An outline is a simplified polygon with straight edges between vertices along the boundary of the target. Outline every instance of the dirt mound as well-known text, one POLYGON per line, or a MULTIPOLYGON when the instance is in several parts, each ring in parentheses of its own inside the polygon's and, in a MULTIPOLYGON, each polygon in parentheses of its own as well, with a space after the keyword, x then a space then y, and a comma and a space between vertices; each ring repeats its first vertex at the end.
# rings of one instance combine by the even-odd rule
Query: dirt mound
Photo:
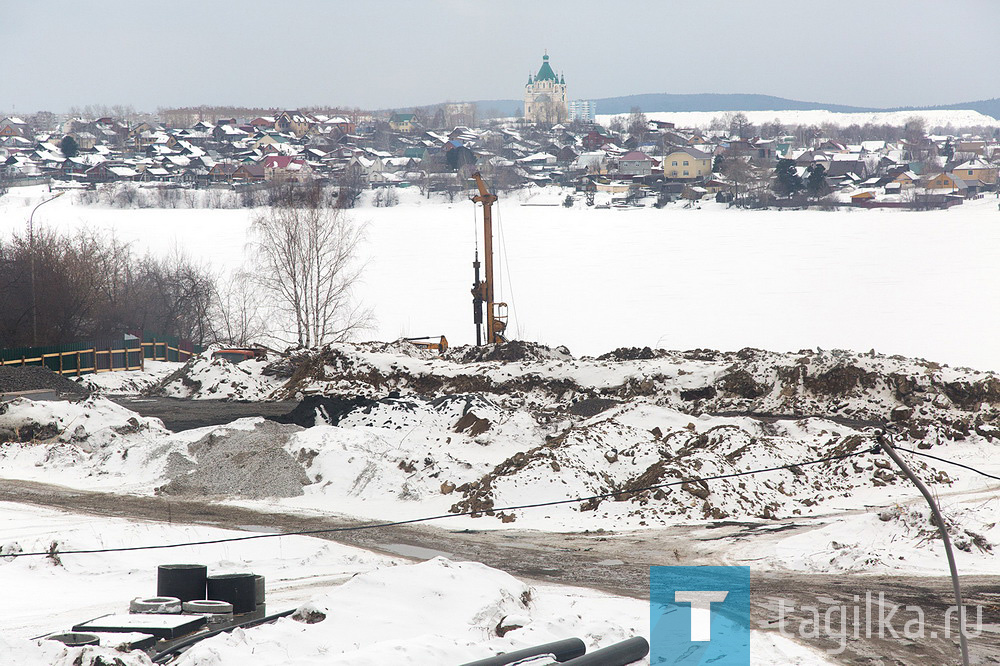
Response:
POLYGON ((302 430, 298 426, 262 421, 249 430, 236 428, 216 430, 188 446, 190 459, 174 453, 168 461, 166 474, 172 479, 156 491, 165 494, 178 495, 219 496, 258 499, 270 497, 294 497, 304 494, 303 487, 309 480, 303 467, 282 447, 294 433, 302 430))
POLYGON ((38 390, 48 390, 55 391, 59 397, 74 399, 87 397, 90 393, 88 389, 75 382, 44 367, 36 366, 20 366, 14 367, 0 366, 0 393, 9 393, 38 390))
POLYGON ((565 360, 573 358, 568 348, 562 346, 554 348, 531 342, 515 340, 496 345, 464 346, 450 348, 442 357, 446 359, 458 363, 471 363, 491 361, 508 362, 552 360, 565 360))
POLYGON ((646 360, 656 358, 661 350, 653 350, 648 346, 643 348, 633 347, 622 347, 596 357, 600 360, 625 361, 646 360))
POLYGON ((318 424, 333 425, 338 425, 343 418, 354 410, 372 406, 377 403, 370 399, 362 397, 346 398, 311 395, 305 397, 296 407, 286 414, 270 418, 273 422, 285 424, 293 424, 308 428, 318 424))

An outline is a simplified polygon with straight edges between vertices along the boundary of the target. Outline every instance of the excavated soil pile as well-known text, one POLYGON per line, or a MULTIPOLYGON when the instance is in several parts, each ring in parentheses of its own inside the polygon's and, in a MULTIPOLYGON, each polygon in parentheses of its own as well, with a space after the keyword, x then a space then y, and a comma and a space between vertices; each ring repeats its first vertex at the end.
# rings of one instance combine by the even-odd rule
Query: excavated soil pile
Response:
POLYGON ((452 347, 442 355, 444 359, 463 364, 468 363, 494 361, 503 362, 538 361, 549 360, 568 360, 573 358, 568 348, 564 346, 553 348, 527 341, 510 341, 505 343, 493 345, 452 347))
POLYGON ((276 423, 287 424, 293 424, 307 428, 319 424, 338 425, 341 419, 356 409, 361 409, 374 405, 375 401, 362 397, 349 398, 329 397, 318 395, 311 395, 305 397, 296 407, 286 414, 269 418, 276 423))

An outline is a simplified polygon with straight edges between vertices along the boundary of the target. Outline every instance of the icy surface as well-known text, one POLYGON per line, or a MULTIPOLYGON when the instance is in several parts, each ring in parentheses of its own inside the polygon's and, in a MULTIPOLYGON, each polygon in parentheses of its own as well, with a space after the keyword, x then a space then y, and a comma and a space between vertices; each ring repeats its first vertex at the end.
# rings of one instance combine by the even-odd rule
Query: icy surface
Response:
MULTIPOLYGON (((991 306, 1000 290, 1000 266, 993 251, 1000 243, 996 199, 987 197, 949 210, 912 213, 886 210, 808 211, 742 211, 707 202, 690 209, 673 204, 663 209, 593 210, 578 200, 574 208, 519 206, 536 201, 561 202, 570 190, 534 188, 502 197, 495 218, 501 296, 512 305, 509 333, 514 337, 567 347, 576 354, 600 354, 619 346, 738 349, 748 346, 780 350, 814 347, 877 351, 1000 371, 1000 346, 993 343, 1000 326, 1000 309, 991 306)), ((374 309, 377 321, 372 339, 445 334, 454 345, 474 341, 468 293, 472 277, 474 214, 472 203, 425 200, 411 187, 400 192, 401 205, 389 208, 360 207, 350 214, 368 227, 364 255, 369 261, 357 295, 374 309)), ((67 232, 84 227, 116 233, 121 240, 166 256, 177 246, 221 271, 239 269, 252 210, 124 210, 78 205, 69 194, 45 206, 44 224, 67 232)), ((0 199, 0 233, 20 225, 47 193, 37 188, 16 188, 0 199)))

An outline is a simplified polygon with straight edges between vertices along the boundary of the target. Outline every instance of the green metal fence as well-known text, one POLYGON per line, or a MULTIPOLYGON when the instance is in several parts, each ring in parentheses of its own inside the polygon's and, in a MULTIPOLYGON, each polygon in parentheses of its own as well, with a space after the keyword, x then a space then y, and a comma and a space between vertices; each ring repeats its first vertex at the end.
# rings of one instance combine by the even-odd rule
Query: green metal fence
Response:
POLYGON ((41 347, 27 347, 0 349, 0 366, 43 366, 60 374, 77 376, 85 374, 124 370, 142 370, 145 359, 182 362, 201 352, 201 348, 194 345, 189 341, 170 336, 160 336, 145 333, 141 338, 129 335, 118 338, 88 341, 41 347))
POLYGON ((193 345, 190 341, 171 336, 159 336, 152 334, 144 334, 141 344, 144 359, 180 362, 186 361, 203 350, 199 346, 193 345))

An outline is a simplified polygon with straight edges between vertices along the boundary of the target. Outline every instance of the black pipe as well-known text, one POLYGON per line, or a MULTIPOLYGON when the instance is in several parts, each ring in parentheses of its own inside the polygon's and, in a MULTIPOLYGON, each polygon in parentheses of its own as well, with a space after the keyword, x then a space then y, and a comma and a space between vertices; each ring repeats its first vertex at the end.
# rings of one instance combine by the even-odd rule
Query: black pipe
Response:
POLYGON ((573 659, 564 663, 568 666, 625 666, 641 659, 649 654, 649 643, 643 637, 634 637, 626 640, 573 659))
POLYGON ((554 642, 503 654, 467 663, 461 666, 503 666, 530 657, 549 654, 553 655, 557 662, 562 663, 586 653, 586 646, 580 638, 570 638, 554 642))
POLYGON ((295 609, 290 609, 272 615, 228 626, 204 633, 198 634, 180 641, 153 655, 150 660, 155 664, 163 664, 170 660, 174 654, 180 652, 201 641, 223 633, 230 632, 237 628, 249 628, 263 624, 270 623, 294 613, 295 609))
POLYGON ((479 346, 482 344, 483 300, 481 295, 480 272, 480 263, 477 249, 473 265, 474 269, 473 298, 473 308, 474 322, 476 329, 476 345, 479 346))

